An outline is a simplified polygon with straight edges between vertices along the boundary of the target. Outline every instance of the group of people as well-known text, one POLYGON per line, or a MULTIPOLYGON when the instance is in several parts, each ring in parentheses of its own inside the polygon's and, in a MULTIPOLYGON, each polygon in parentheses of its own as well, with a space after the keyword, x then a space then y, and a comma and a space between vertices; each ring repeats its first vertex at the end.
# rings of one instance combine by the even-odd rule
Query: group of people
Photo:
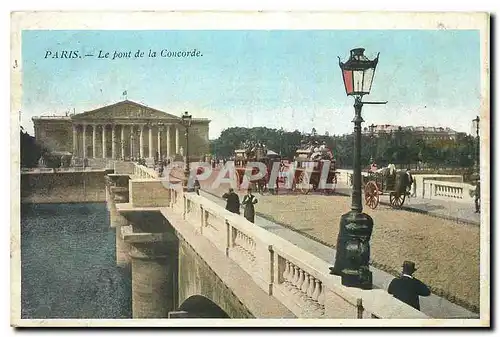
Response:
POLYGON ((224 158, 222 159, 216 158, 212 158, 210 162, 212 168, 220 167, 222 163, 223 167, 226 163, 228 161, 224 158))
POLYGON ((311 160, 315 161, 318 160, 334 160, 333 154, 332 152, 327 146, 326 142, 324 140, 320 145, 318 141, 305 141, 301 143, 300 148, 302 150, 306 150, 312 152, 311 156, 311 160))
POLYGON ((247 189, 247 194, 243 198, 241 204, 239 197, 237 193, 235 193, 233 188, 230 188, 228 192, 223 194, 222 198, 226 200, 226 210, 236 214, 240 214, 241 205, 244 205, 244 217, 253 224, 255 220, 255 205, 258 201, 256 197, 252 193, 252 189, 250 188, 247 189))

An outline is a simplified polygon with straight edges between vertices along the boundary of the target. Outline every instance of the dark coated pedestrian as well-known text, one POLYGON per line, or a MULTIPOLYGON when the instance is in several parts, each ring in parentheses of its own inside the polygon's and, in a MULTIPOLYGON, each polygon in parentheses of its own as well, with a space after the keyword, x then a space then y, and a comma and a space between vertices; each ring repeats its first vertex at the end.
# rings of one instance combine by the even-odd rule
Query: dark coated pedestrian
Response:
POLYGON ((228 192, 223 194, 222 198, 226 200, 226 210, 233 213, 240 214, 240 202, 238 194, 235 193, 233 188, 230 188, 228 192))
POLYGON ((393 279, 390 284, 388 288, 388 293, 393 295, 394 297, 418 310, 420 310, 419 296, 429 296, 431 293, 428 287, 424 283, 417 279, 413 277, 413 274, 416 270, 415 263, 411 261, 404 261, 403 266, 403 270, 401 276, 393 279))
POLYGON ((249 188, 246 195, 245 195, 243 199, 242 204, 245 205, 244 213, 244 217, 249 221, 253 223, 254 223, 255 217, 255 209, 254 205, 258 202, 256 197, 251 193, 253 189, 249 188))

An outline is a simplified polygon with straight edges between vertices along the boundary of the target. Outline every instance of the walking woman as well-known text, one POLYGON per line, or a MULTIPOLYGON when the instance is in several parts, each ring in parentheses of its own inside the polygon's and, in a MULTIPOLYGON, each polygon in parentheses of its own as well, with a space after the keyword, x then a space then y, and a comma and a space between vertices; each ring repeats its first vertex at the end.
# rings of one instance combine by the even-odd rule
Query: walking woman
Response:
POLYGON ((244 217, 249 221, 253 223, 254 223, 255 214, 255 210, 254 205, 258 202, 255 196, 251 193, 253 189, 249 188, 248 187, 247 193, 244 197, 242 203, 245 206, 244 211, 244 217))

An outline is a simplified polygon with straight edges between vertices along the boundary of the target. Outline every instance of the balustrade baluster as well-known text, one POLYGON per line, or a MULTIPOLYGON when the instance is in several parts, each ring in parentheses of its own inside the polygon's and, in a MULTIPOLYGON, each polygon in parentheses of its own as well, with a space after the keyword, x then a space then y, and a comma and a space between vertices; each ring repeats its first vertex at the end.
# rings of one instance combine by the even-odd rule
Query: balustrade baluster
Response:
POLYGON ((285 269, 282 276, 283 276, 284 282, 282 283, 286 286, 288 286, 290 281, 290 263, 289 261, 285 261, 285 269))
POLYGON ((236 229, 236 235, 234 239, 234 245, 238 250, 240 249, 241 233, 240 231, 236 229))
POLYGON ((246 254, 245 245, 245 237, 244 233, 240 232, 239 232, 240 234, 238 243, 239 247, 239 249, 240 253, 244 255, 246 254))
POLYGON ((310 276, 308 273, 304 272, 303 271, 304 277, 304 282, 302 284, 300 289, 304 295, 307 295, 307 289, 309 288, 309 284, 310 276))
POLYGON ((312 297, 313 300, 317 302, 320 294, 320 281, 317 279, 315 279, 314 282, 314 290, 311 297, 312 297))
POLYGON ((324 307, 325 294, 324 287, 322 283, 320 283, 320 292, 318 298, 318 302, 321 307, 324 307))
POLYGON ((245 251, 248 255, 249 249, 250 240, 249 238, 245 233, 244 235, 244 245, 245 251))
POLYGON ((301 269, 299 269, 299 280, 297 286, 297 288, 300 292, 301 290, 302 285, 304 282, 304 277, 305 275, 303 270, 301 269))
POLYGON ((293 277, 292 286, 293 284, 294 288, 298 288, 297 287, 300 277, 299 268, 297 266, 293 265, 294 272, 293 277))
POLYGON ((316 279, 313 276, 309 275, 309 286, 306 293, 311 299, 313 298, 313 294, 315 287, 315 283, 316 279))
POLYGON ((244 233, 240 232, 239 242, 240 250, 243 253, 245 253, 245 237, 244 233))

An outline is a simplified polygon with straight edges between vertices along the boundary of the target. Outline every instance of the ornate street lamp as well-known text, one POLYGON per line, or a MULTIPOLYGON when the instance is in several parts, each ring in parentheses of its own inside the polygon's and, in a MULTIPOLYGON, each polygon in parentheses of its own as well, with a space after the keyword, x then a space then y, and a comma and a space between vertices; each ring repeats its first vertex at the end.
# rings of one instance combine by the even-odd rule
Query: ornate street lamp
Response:
POLYGON ((378 61, 378 56, 373 60, 369 60, 364 54, 364 48, 351 49, 349 61, 342 63, 339 56, 339 64, 342 72, 345 89, 348 96, 354 96, 355 100, 354 107, 355 111, 354 126, 354 134, 353 185, 351 210, 341 216, 336 249, 336 254, 334 267, 330 267, 330 273, 341 276, 343 285, 365 289, 372 289, 372 274, 369 269, 370 251, 369 241, 372 233, 373 225, 373 220, 369 215, 362 212, 361 183, 361 124, 364 120, 360 117, 363 104, 384 104, 388 102, 362 102, 362 96, 370 93, 373 78, 378 61))
POLYGON ((472 124, 474 130, 475 128, 476 136, 475 152, 474 161, 474 173, 477 173, 479 176, 479 167, 480 151, 479 132, 479 124, 480 120, 479 116, 476 116, 476 118, 472 120, 472 124))
POLYGON ((190 173, 189 160, 189 129, 191 126, 192 121, 192 117, 187 111, 182 115, 181 120, 182 118, 182 124, 184 125, 185 129, 185 134, 186 148, 184 160, 184 180, 183 185, 185 189, 185 190, 189 192, 188 182, 190 173))

